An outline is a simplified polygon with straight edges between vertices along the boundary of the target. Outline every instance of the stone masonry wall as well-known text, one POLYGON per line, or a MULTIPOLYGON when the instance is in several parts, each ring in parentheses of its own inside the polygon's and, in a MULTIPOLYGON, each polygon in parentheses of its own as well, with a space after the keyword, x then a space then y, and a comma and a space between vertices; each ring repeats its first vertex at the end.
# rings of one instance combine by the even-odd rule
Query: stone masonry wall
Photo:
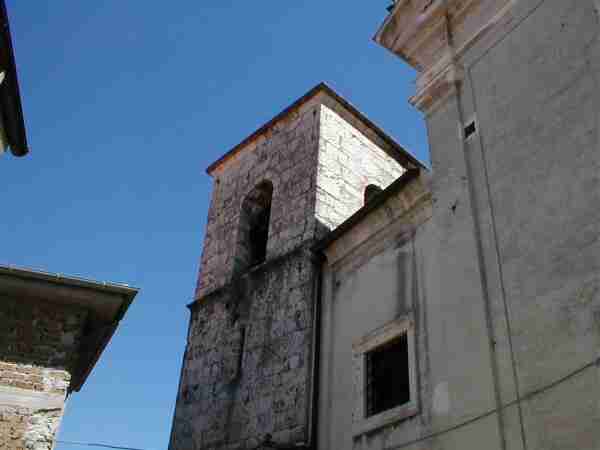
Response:
MULTIPOLYGON (((460 2, 423 2, 401 2, 394 15, 401 20, 377 38, 420 71, 416 94, 410 101, 426 113, 433 172, 432 190, 434 202, 427 290, 428 333, 433 401, 431 431, 437 436, 416 446, 450 449, 509 449, 599 449, 600 387, 597 357, 600 343, 600 138, 600 21, 596 1, 532 0, 487 0, 460 2), (491 410, 503 411, 447 433, 441 432, 491 410), (474 119, 475 133, 465 137, 461 130, 474 119), (437 9, 446 20, 434 25, 437 9), (452 6, 464 7, 464 13, 453 15, 452 6), (416 33, 402 33, 412 27, 416 33)), ((416 438, 412 433, 403 437, 399 444, 416 438)), ((388 442, 370 448, 394 448, 388 442)))
POLYGON ((279 120, 271 129, 250 143, 240 152, 213 172, 215 182, 208 218, 196 296, 198 298, 227 283, 231 278, 235 253, 241 204, 248 193, 264 179, 273 182, 273 194, 267 255, 267 259, 283 254, 297 247, 302 243, 334 228, 363 206, 364 188, 371 183, 385 189, 406 170, 386 152, 396 152, 372 130, 330 96, 320 93, 288 116, 279 120))
POLYGON ((315 214, 318 221, 332 230, 364 205, 364 191, 368 184, 374 184, 384 190, 406 170, 385 151, 390 148, 368 128, 357 119, 350 115, 336 102, 328 101, 321 106, 319 144, 319 165, 318 170, 315 214))
POLYGON ((403 167, 386 154, 386 145, 376 133, 326 91, 320 91, 276 121, 236 153, 231 154, 211 171, 215 183, 209 212, 200 272, 172 431, 170 449, 215 448, 253 448, 270 434, 278 444, 289 445, 309 440, 310 393, 311 383, 313 285, 317 276, 309 248, 316 239, 343 221, 363 205, 364 187, 372 182, 384 188, 402 174, 403 167), (250 191, 266 180, 273 184, 268 235, 266 261, 244 273, 234 273, 242 204, 250 191))
POLYGON ((232 285, 205 298, 201 304, 193 308, 187 348, 185 355, 170 448, 174 450, 213 448, 254 448, 270 433, 274 442, 299 442, 306 441, 311 367, 312 307, 314 268, 309 251, 301 249, 255 269, 232 285))
POLYGON ((64 402, 70 381, 71 355, 76 355, 77 343, 86 315, 85 311, 31 303, 23 300, 3 297, 0 301, 0 408, 0 448, 10 450, 48 450, 52 448, 55 434, 61 419, 64 402))
POLYGON ((208 218, 201 263, 201 270, 196 291, 196 298, 202 297, 209 292, 227 283, 231 278, 236 247, 240 209, 245 196, 263 180, 269 180, 273 185, 273 192, 267 254, 267 259, 280 255, 296 247, 314 235, 315 222, 313 212, 318 135, 318 103, 310 101, 278 122, 266 133, 247 145, 245 149, 213 173, 214 186, 208 218))

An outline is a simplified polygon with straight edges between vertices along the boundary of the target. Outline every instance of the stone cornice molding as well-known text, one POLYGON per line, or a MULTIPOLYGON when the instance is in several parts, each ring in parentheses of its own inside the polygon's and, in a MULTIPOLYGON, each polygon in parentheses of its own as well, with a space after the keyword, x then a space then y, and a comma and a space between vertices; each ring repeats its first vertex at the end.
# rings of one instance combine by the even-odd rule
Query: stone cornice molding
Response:
POLYGON ((445 60, 441 69, 437 71, 424 74, 417 80, 417 93, 409 99, 409 102, 418 109, 422 111, 431 111, 433 107, 444 101, 455 89, 462 81, 464 74, 463 66, 456 64, 452 58, 450 61, 445 60))
POLYGON ((463 54, 492 30, 507 14, 518 0, 402 0, 397 2, 391 13, 377 32, 374 40, 407 62, 419 72, 416 94, 410 100, 412 104, 423 111, 427 111, 446 97, 462 79, 463 70, 459 62, 463 54))

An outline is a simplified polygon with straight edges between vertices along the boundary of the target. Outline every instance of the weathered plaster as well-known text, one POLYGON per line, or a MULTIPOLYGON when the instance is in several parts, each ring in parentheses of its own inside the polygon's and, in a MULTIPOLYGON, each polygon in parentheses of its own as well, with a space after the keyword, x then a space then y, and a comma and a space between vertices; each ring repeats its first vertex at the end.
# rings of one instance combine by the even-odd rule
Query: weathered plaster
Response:
POLYGON ((330 449, 346 448, 367 449, 393 448, 394 444, 427 432, 430 425, 432 397, 428 366, 429 350, 427 345, 426 306, 423 288, 425 281, 424 265, 427 253, 428 225, 431 214, 431 201, 425 175, 414 180, 396 192, 388 191, 386 200, 339 236, 324 249, 327 261, 323 270, 321 368, 319 448, 330 449), (411 402, 368 418, 364 418, 364 353, 406 330, 409 335, 411 402))
MULTIPOLYGON (((436 74, 451 60, 463 67, 464 77, 443 100, 426 107, 433 172, 432 194, 435 200, 432 242, 435 259, 429 272, 437 280, 429 287, 430 311, 444 311, 444 317, 431 313, 430 345, 434 354, 445 347, 454 357, 443 362, 433 355, 431 371, 435 386, 446 386, 435 398, 433 429, 438 430, 456 423, 472 401, 472 414, 484 413, 486 405, 469 396, 476 390, 481 399, 490 394, 497 398, 487 406, 512 404, 500 416, 489 415, 489 447, 516 449, 558 448, 591 449, 598 447, 598 378, 591 368, 541 394, 529 396, 597 358, 600 335, 593 319, 600 305, 596 287, 600 263, 598 202, 599 185, 598 28, 597 2, 566 2, 559 0, 488 1, 466 2, 472 10, 459 21, 451 16, 446 22, 449 41, 441 35, 443 20, 436 29, 407 9, 421 2, 401 2, 378 35, 379 41, 422 72, 436 74), (466 141, 456 132, 471 117, 477 117, 479 135, 466 141), (471 328, 461 352, 455 352, 462 326, 471 328), (460 380, 460 373, 477 374, 477 390, 460 380), (412 36, 407 35, 407 48, 395 46, 404 31, 414 27, 412 36), (467 345, 490 340, 489 348, 466 349, 467 345), (444 51, 435 52, 439 43, 449 43, 444 51), (439 407, 446 404, 444 392, 448 392, 449 409, 439 407), (452 329, 452 320, 462 325, 452 329), (488 325, 478 330, 478 322, 488 325), (428 39, 437 35, 437 43, 428 39)), ((467 442, 461 447, 451 433, 438 439, 445 448, 471 448, 467 442)), ((460 432, 476 443, 478 422, 460 432)))

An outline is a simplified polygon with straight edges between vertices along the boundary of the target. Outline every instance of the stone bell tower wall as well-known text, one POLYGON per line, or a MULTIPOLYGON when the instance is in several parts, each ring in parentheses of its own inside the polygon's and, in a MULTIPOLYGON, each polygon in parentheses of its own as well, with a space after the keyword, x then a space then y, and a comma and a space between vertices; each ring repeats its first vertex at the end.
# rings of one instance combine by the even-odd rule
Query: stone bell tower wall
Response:
POLYGON ((407 161, 397 162, 397 151, 393 146, 337 102, 327 97, 321 106, 319 128, 319 154, 315 214, 318 221, 329 229, 335 228, 364 205, 364 189, 372 183, 383 190, 403 174, 407 167, 415 167, 413 163, 407 161))
POLYGON ((414 167, 420 164, 348 103, 324 85, 319 85, 237 146, 207 170, 215 181, 209 213, 195 298, 199 298, 230 281, 233 272, 242 201, 262 181, 270 181, 273 185, 273 192, 267 251, 267 259, 283 254, 337 226, 362 206, 365 187, 370 184, 385 188, 401 175, 407 167, 414 167))
POLYGON ((214 179, 214 187, 208 217, 199 277, 196 292, 196 298, 202 297, 209 292, 226 284, 232 278, 241 205, 248 192, 265 179, 273 183, 273 192, 267 252, 267 259, 287 252, 314 235, 315 224, 313 211, 318 149, 318 124, 319 104, 313 98, 288 114, 253 138, 222 164, 212 170, 210 174, 214 179))
POLYGON ((279 445, 294 445, 311 440, 313 363, 313 316, 319 268, 310 249, 315 240, 350 216, 364 204, 364 188, 371 183, 384 188, 405 171, 402 166, 418 164, 350 105, 324 85, 319 85, 212 165, 207 171, 215 180, 195 301, 191 306, 191 319, 171 437, 170 450, 209 448, 254 448, 269 436, 279 445), (266 209, 270 211, 265 256, 248 264, 253 251, 239 245, 252 234, 254 223, 246 224, 248 217, 264 219, 266 209))

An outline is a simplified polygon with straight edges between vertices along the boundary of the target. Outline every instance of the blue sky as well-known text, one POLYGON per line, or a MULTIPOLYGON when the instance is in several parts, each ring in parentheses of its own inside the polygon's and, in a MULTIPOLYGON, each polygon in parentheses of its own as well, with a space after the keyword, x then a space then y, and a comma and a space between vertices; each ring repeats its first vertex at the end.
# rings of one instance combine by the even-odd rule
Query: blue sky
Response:
MULTIPOLYGON (((398 59, 370 40, 386 13, 387 0, 352 2, 338 0, 291 2, 109 0, 101 2, 62 0, 31 2, 7 0, 10 17, 31 154, 24 158, 0 157, 1 201, 3 207, 1 264, 11 264, 106 281, 124 282, 142 289, 82 391, 70 397, 59 438, 63 440, 106 443, 149 449, 166 449, 170 429, 188 318, 186 305, 191 299, 196 280, 211 184, 204 168, 321 80, 328 83, 423 161, 429 161, 424 124, 421 115, 406 102, 413 92, 415 73, 398 59)), ((58 444, 57 450, 79 448, 58 444)))

